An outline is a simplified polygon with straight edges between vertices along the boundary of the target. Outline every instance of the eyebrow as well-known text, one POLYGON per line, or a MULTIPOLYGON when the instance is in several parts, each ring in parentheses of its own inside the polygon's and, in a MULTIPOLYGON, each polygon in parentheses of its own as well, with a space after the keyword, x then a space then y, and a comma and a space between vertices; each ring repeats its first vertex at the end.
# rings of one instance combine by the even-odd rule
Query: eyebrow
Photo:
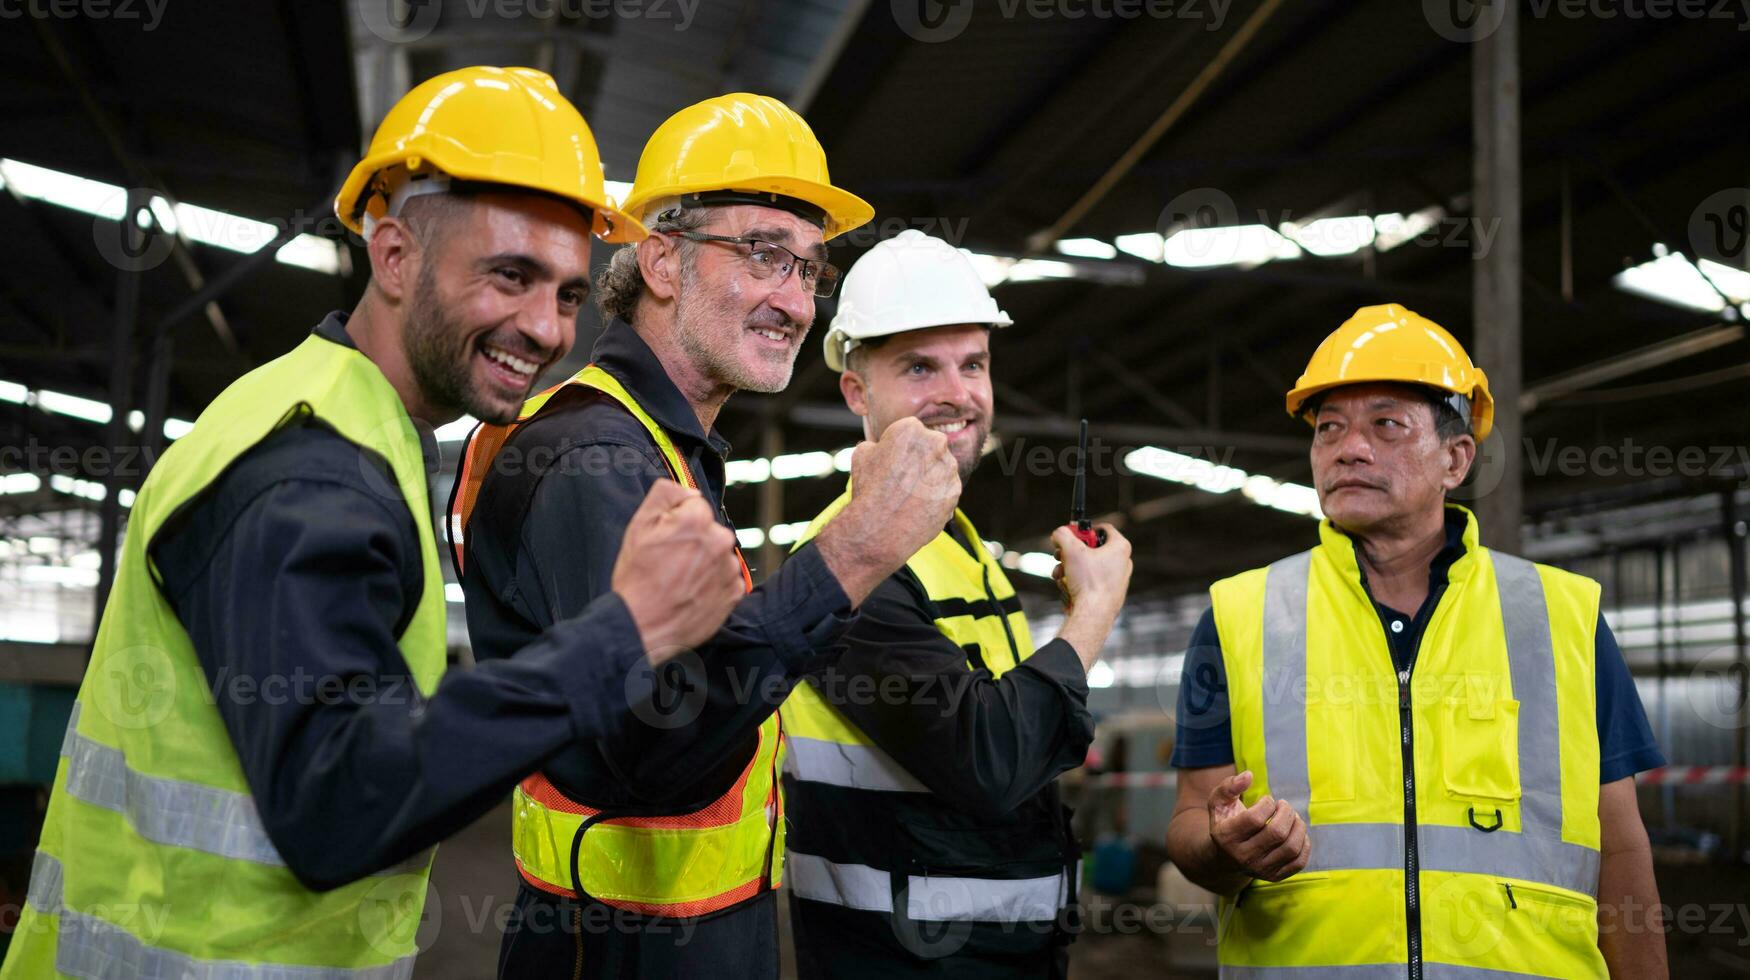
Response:
MULTIPOLYGON (((544 261, 523 253, 501 253, 480 259, 481 265, 486 268, 507 264, 515 265, 535 279, 545 281, 555 278, 554 269, 544 261)), ((586 275, 574 275, 559 284, 559 288, 575 288, 590 289, 591 285, 586 275)))
MULTIPOLYGON (((775 227, 755 227, 744 231, 740 237, 757 239, 791 248, 793 237, 788 228, 775 227)), ((817 243, 802 256, 820 261, 826 261, 828 253, 824 243, 817 243)))

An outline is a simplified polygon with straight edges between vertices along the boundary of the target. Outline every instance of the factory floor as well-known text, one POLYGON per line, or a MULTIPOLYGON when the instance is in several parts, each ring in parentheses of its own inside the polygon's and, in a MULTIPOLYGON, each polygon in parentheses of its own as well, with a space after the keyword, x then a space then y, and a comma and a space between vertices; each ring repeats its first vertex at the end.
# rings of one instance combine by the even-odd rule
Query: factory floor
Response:
MULTIPOLYGON (((479 980, 493 976, 503 917, 516 896, 516 876, 508 861, 509 805, 498 808, 441 848, 433 880, 435 910, 429 907, 418 935, 423 951, 414 976, 422 980, 479 980)), ((1072 976, 1077 980, 1111 980, 1141 976, 1165 980, 1215 977, 1214 928, 1203 916, 1185 917, 1153 902, 1151 891, 1138 889, 1123 902, 1096 895, 1089 896, 1086 931, 1072 948, 1072 976)), ((1750 976, 1750 875, 1741 870, 1704 865, 1660 864, 1657 873, 1664 902, 1676 908, 1669 944, 1672 976, 1717 978, 1750 976)), ((795 975, 787 967, 786 980, 795 975)))

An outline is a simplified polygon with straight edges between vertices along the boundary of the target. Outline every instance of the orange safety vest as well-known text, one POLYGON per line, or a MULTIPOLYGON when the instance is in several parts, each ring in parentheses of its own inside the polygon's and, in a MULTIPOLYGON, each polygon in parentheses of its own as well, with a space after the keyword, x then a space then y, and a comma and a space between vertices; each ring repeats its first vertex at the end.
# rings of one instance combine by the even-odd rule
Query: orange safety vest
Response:
MULTIPOLYGON (((687 813, 623 815, 589 806, 564 794, 540 772, 525 778, 514 793, 513 851, 519 872, 530 885, 549 893, 575 899, 579 891, 607 905, 649 915, 692 917, 718 912, 780 886, 783 859, 784 815, 778 776, 782 768, 785 742, 779 715, 775 711, 760 725, 758 747, 733 786, 707 805, 687 813)), ((464 536, 481 487, 492 463, 516 427, 541 412, 555 394, 575 384, 609 396, 645 426, 674 479, 691 489, 699 486, 669 436, 612 375, 592 364, 571 378, 528 399, 514 424, 478 426, 467 440, 450 513, 450 537, 458 574, 464 573, 464 536)), ((751 573, 737 548, 745 587, 752 590, 751 573)))

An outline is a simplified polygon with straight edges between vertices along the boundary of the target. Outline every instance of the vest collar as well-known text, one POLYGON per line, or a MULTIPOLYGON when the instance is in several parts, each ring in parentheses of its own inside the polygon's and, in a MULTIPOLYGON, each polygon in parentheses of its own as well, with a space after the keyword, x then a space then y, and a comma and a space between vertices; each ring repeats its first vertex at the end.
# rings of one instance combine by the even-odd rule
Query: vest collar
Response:
MULTIPOLYGON (((1431 574, 1437 574, 1445 564, 1445 579, 1449 584, 1463 581, 1475 570, 1480 550, 1479 526, 1474 513, 1459 504, 1447 503, 1445 507, 1448 540, 1441 552, 1435 557, 1431 574), (1461 515, 1463 524, 1455 540, 1452 532, 1461 515)), ((1357 555, 1358 541, 1326 518, 1319 524, 1320 544, 1317 550, 1336 565, 1345 580, 1359 588, 1364 578, 1357 555)))
POLYGON ((610 322, 594 345, 589 359, 621 382, 639 405, 669 433, 707 446, 721 457, 727 458, 731 450, 730 444, 715 430, 705 432, 690 404, 671 379, 657 356, 631 325, 616 318, 610 322))

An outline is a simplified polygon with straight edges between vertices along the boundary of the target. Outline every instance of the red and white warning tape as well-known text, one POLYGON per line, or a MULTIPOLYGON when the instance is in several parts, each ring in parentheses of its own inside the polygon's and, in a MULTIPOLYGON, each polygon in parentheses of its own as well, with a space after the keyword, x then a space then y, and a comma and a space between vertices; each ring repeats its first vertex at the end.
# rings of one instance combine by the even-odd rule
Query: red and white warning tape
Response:
POLYGON ((1636 782, 1641 785, 1705 785, 1750 783, 1750 766, 1672 766, 1639 773, 1636 782))

